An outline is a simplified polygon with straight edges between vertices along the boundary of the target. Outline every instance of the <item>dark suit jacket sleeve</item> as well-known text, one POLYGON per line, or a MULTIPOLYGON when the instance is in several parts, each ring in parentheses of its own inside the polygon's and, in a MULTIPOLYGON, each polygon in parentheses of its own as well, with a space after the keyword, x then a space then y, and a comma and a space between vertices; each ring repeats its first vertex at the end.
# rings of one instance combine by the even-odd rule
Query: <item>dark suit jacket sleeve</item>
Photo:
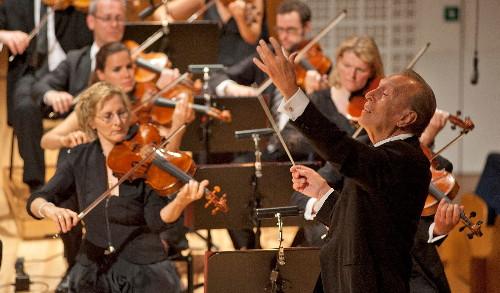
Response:
POLYGON ((0 4, 0 30, 5 30, 7 27, 7 22, 6 9, 5 4, 0 4))
POLYGON ((70 69, 69 55, 66 60, 62 61, 56 69, 46 74, 37 82, 33 86, 32 97, 40 103, 43 103, 43 97, 45 93, 51 90, 60 91, 67 91, 69 87, 70 69))
POLYGON ((340 195, 336 190, 330 194, 328 198, 324 203, 320 210, 318 212, 315 217, 315 221, 316 220, 322 223, 326 226, 330 226, 331 224, 331 217, 333 213, 333 211, 340 195))
MULTIPOLYGON (((319 169, 318 172, 328 183, 332 187, 336 190, 342 190, 343 177, 338 170, 333 167, 328 161, 324 166, 319 169)), ((299 192, 295 192, 292 194, 291 203, 293 205, 297 205, 300 209, 304 210, 308 201, 310 197, 307 196, 299 192)))
MULTIPOLYGON (((293 124, 300 129, 303 134, 307 137, 314 146, 319 155, 324 159, 330 162, 339 169, 340 173, 353 179, 359 183, 366 191, 367 195, 374 194, 374 190, 383 190, 386 186, 390 186, 394 183, 385 181, 401 176, 394 167, 401 165, 408 165, 408 160, 412 160, 417 164, 423 164, 421 151, 417 149, 418 145, 418 138, 412 138, 412 145, 401 141, 388 143, 378 149, 350 138, 346 133, 342 131, 333 123, 323 116, 312 103, 309 103, 304 112, 293 124)), ((424 165, 418 165, 415 172, 424 169, 424 165)))

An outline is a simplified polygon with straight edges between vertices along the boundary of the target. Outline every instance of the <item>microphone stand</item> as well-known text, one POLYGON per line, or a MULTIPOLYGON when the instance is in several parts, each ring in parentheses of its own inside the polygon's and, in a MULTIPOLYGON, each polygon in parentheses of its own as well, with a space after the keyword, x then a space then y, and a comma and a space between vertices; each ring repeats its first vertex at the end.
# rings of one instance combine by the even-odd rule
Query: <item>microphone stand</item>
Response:
POLYGON ((272 218, 276 218, 277 222, 278 230, 278 238, 279 244, 276 258, 276 262, 274 263, 274 267, 271 271, 269 278, 270 283, 265 289, 266 292, 269 291, 273 293, 279 293, 284 292, 286 284, 284 279, 282 279, 279 273, 279 268, 287 263, 286 262, 283 244, 283 218, 292 216, 293 217, 301 215, 298 206, 283 206, 285 207, 261 208, 255 210, 256 218, 259 219, 272 218))
POLYGON ((254 151, 255 156, 254 169, 255 173, 252 177, 252 183, 251 181, 252 189, 252 201, 250 204, 252 207, 252 222, 254 227, 256 227, 255 238, 255 249, 261 249, 260 239, 261 233, 261 222, 256 215, 255 210, 261 207, 261 198, 260 194, 258 190, 259 182, 259 178, 263 177, 262 170, 262 164, 261 159, 262 153, 259 148, 260 136, 257 132, 251 135, 254 142, 255 153, 254 151))

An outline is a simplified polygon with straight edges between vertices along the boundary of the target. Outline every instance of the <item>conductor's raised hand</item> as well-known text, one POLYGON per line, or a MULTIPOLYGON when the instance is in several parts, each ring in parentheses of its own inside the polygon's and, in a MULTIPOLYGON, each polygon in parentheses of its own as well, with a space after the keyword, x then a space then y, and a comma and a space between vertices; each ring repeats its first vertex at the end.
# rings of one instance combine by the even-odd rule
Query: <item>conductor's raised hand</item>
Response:
POLYGON ((329 191, 330 187, 324 178, 314 170, 308 167, 301 165, 295 165, 290 168, 292 175, 293 189, 306 195, 313 198, 319 199, 329 191))
POLYGON ((264 72, 270 77, 275 85, 279 90, 286 100, 292 96, 297 92, 298 88, 296 81, 294 66, 294 60, 297 55, 295 52, 287 57, 279 43, 271 36, 270 41, 274 50, 274 53, 263 40, 259 40, 259 44, 256 49, 260 59, 256 58, 253 59, 254 63, 264 72))

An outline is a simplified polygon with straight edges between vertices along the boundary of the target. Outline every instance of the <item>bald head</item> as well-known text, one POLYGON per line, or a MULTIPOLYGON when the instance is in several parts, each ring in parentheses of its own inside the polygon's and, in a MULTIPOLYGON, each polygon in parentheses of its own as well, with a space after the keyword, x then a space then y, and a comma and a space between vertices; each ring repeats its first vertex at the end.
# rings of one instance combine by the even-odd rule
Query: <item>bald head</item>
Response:
POLYGON ((413 70, 407 70, 397 75, 406 79, 405 86, 402 86, 400 94, 405 96, 409 104, 409 108, 417 114, 417 117, 415 121, 407 127, 408 131, 418 136, 425 130, 436 109, 436 102, 434 92, 423 78, 413 70))

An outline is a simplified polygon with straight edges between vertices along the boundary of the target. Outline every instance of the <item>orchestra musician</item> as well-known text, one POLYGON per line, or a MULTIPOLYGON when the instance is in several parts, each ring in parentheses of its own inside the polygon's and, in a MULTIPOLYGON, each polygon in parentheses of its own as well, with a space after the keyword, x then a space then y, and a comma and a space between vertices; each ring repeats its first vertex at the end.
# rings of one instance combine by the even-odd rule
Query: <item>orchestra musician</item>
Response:
MULTIPOLYGON (((179 280, 172 263, 168 260, 159 238, 159 233, 173 227, 187 205, 202 196, 208 181, 197 182, 191 181, 182 187, 174 198, 160 196, 141 179, 131 181, 127 180, 113 190, 114 194, 85 217, 85 235, 77 257, 77 262, 70 272, 69 280, 70 292, 127 292, 131 291, 150 292, 180 292, 179 280)), ((27 204, 28 213, 38 219, 47 217, 57 224, 62 234, 70 231, 79 221, 77 213, 87 206, 107 189, 118 181, 106 163, 108 156, 115 144, 125 139, 129 131, 130 111, 128 97, 118 88, 104 82, 98 82, 82 93, 76 109, 80 128, 91 138, 91 142, 77 146, 60 165, 52 179, 38 191, 32 194, 27 204), (58 207, 53 203, 63 201, 68 196, 76 196, 81 209, 75 210, 58 207)))
MULTIPOLYGON (((92 0, 89 5, 86 23, 93 35, 95 41, 90 45, 77 50, 70 51, 66 59, 54 70, 42 76, 33 86, 29 100, 34 100, 36 105, 41 105, 48 112, 52 111, 63 116, 68 114, 72 107, 74 97, 87 87, 91 81, 91 77, 96 65, 95 57, 100 48, 108 43, 121 41, 124 32, 125 18, 125 2, 120 0, 92 0)), ((45 169, 43 152, 40 147, 40 142, 42 135, 42 115, 34 115, 30 112, 19 111, 15 114, 23 118, 18 131, 24 135, 17 135, 20 146, 22 138, 29 142, 30 149, 26 153, 40 153, 40 159, 35 161, 40 166, 36 169, 42 172, 41 178, 45 178, 45 169)), ((68 263, 68 273, 73 264, 80 237, 79 228, 61 237, 64 243, 66 256, 68 263)), ((58 204, 71 209, 77 209, 77 202, 71 202, 75 197, 70 197, 67 202, 58 204)), ((173 79, 179 73, 174 70, 165 69, 165 75, 171 75, 173 79)), ((66 274, 60 285, 66 287, 66 274)), ((64 155, 65 151, 59 154, 64 155)), ((41 112, 40 108, 36 111, 41 112)))
POLYGON ((237 63, 246 57, 254 54, 256 44, 259 39, 267 39, 268 35, 268 31, 265 16, 265 0, 215 0, 215 4, 206 11, 204 19, 207 20, 218 21, 221 25, 221 32, 219 37, 218 56, 217 62, 226 66, 230 66, 237 63))
POLYGON ((39 105, 31 99, 31 87, 36 80, 50 70, 54 70, 66 57, 69 51, 81 48, 88 45, 92 42, 92 36, 85 23, 85 14, 71 7, 61 10, 54 10, 51 6, 46 6, 42 0, 5 0, 0 5, 0 42, 6 45, 10 52, 7 77, 7 121, 13 128, 18 140, 19 152, 24 161, 23 181, 27 184, 32 191, 44 184, 44 158, 42 150, 38 147, 41 134, 41 124, 33 127, 32 131, 40 131, 40 136, 34 138, 24 123, 28 120, 42 121, 42 115, 39 105), (40 29, 31 41, 29 34, 36 28, 40 29), (45 24, 40 23, 45 16, 46 20, 45 24))
POLYGON ((254 58, 256 65, 270 76, 285 98, 280 108, 311 141, 325 160, 335 163, 345 178, 344 185, 340 193, 332 188, 317 173, 298 165, 291 168, 294 189, 318 200, 313 210, 316 219, 329 226, 328 239, 321 249, 321 286, 318 282, 318 292, 355 292, 359 291, 382 292, 408 292, 412 266, 410 253, 421 212, 427 195, 430 179, 429 162, 421 150, 418 139, 435 112, 436 104, 432 90, 418 74, 410 70, 384 78, 376 89, 368 92, 359 122, 366 130, 373 146, 368 146, 354 140, 323 116, 296 85, 293 67, 294 53, 287 60, 276 40, 271 39, 275 54, 262 40, 257 49, 260 59, 254 58))

